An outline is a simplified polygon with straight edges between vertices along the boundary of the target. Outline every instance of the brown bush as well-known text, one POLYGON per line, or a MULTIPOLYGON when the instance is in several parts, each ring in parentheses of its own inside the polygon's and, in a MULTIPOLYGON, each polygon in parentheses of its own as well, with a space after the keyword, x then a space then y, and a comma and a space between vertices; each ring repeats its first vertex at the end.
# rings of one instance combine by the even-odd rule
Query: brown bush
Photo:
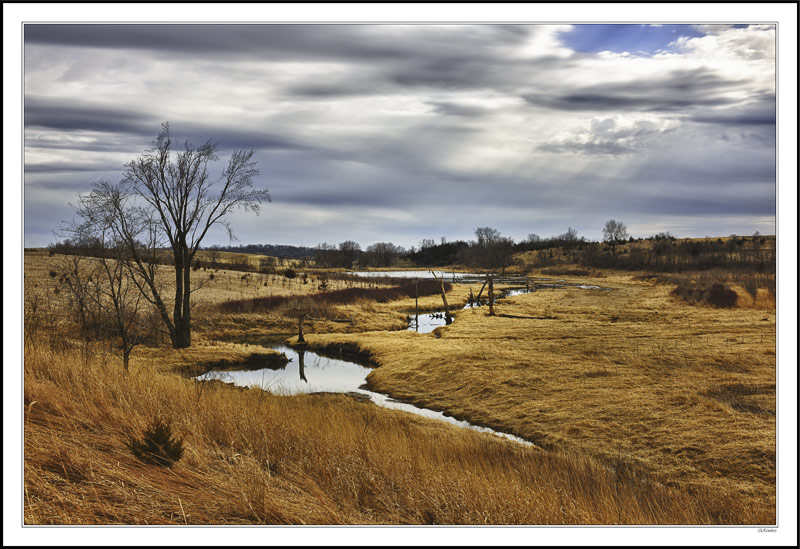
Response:
POLYGON ((672 296, 677 297, 685 301, 694 303, 703 302, 719 308, 725 308, 736 307, 738 300, 738 294, 724 283, 716 282, 710 284, 703 282, 695 284, 691 281, 682 280, 671 293, 672 296))

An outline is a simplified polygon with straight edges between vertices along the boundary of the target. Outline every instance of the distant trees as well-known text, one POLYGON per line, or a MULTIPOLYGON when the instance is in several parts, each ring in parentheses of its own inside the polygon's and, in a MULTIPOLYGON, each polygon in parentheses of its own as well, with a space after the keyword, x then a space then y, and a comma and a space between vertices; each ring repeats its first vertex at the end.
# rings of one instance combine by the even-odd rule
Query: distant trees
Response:
POLYGON ((356 241, 348 240, 339 244, 338 250, 340 259, 340 266, 347 268, 353 268, 357 263, 360 256, 361 249, 359 244, 356 241))
POLYGON ((314 259, 317 267, 325 268, 333 266, 334 260, 335 260, 334 255, 336 251, 336 246, 325 242, 324 242, 317 245, 314 251, 314 259))
POLYGON ((568 230, 563 234, 558 236, 558 238, 567 242, 574 242, 578 240, 578 234, 576 230, 568 226, 568 230))
POLYGON ((366 252, 366 261, 371 265, 375 267, 388 267, 392 266, 400 255, 405 253, 405 249, 390 242, 378 242, 367 247, 366 252))
POLYGON ((625 241, 629 236, 625 225, 621 222, 611 219, 605 223, 603 230, 602 229, 604 241, 610 244, 612 248, 612 253, 615 253, 617 244, 625 241))
POLYGON ((476 252, 475 261, 479 266, 493 268, 497 265, 499 257, 501 253, 502 242, 502 238, 499 230, 489 227, 477 227, 474 232, 477 239, 475 246, 476 252))

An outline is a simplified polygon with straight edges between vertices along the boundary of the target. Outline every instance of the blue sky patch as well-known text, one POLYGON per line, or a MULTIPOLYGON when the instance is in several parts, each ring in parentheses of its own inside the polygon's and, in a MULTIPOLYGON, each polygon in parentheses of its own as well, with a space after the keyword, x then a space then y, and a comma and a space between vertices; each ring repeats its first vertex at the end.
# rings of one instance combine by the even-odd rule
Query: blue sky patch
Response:
POLYGON ((576 51, 586 53, 594 53, 602 51, 611 51, 616 53, 629 52, 635 54, 653 54, 660 50, 670 50, 669 44, 682 36, 693 37, 699 37, 705 35, 690 24, 657 26, 637 24, 587 24, 585 25, 576 25, 572 31, 561 34, 562 41, 569 47, 576 51))

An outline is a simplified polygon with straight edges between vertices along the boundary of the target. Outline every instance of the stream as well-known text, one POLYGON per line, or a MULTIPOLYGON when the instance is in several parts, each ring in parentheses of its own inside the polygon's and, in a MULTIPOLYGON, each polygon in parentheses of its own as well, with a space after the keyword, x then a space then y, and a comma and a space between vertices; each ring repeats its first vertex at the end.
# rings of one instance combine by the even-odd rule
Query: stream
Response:
MULTIPOLYGON (((372 402, 379 406, 398 410, 449 423, 456 426, 496 435, 530 447, 534 444, 517 436, 456 419, 449 415, 396 400, 384 394, 368 390, 366 377, 372 369, 355 361, 327 356, 309 350, 297 349, 275 341, 268 341, 264 345, 286 355, 289 361, 284 367, 246 370, 221 371, 213 370, 195 378, 201 381, 215 379, 240 386, 258 387, 276 394, 286 396, 298 394, 329 393, 347 393, 372 402)), ((409 329, 428 334, 438 327, 448 325, 443 311, 409 316, 409 329)), ((522 288, 513 288, 498 292, 498 300, 543 289, 574 287, 585 289, 611 289, 590 285, 571 284, 557 281, 551 283, 535 283, 522 288)), ((463 309, 484 306, 487 300, 465 305, 463 309)), ((392 276, 413 274, 418 275, 419 271, 392 272, 392 276)), ((359 273, 363 276, 379 276, 387 273, 359 273)))
POLYGON ((349 360, 324 356, 312 351, 293 348, 283 344, 271 344, 271 348, 286 355, 291 361, 282 368, 265 368, 256 370, 212 371, 197 377, 201 381, 215 379, 240 386, 258 387, 276 394, 285 396, 299 394, 322 393, 347 393, 361 395, 379 406, 415 414, 428 418, 446 422, 459 427, 467 428, 500 436, 524 445, 535 446, 530 442, 510 434, 496 431, 490 428, 472 424, 466 421, 456 419, 443 413, 419 407, 395 400, 386 395, 368 390, 366 386, 366 377, 372 369, 349 360))

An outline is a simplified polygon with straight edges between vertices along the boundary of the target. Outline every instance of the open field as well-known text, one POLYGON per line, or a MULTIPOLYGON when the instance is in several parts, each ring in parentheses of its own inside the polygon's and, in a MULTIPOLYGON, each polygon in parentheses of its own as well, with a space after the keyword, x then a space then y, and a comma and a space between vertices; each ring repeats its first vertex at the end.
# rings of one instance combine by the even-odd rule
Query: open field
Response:
MULTIPOLYGON (((611 272, 580 280, 613 290, 554 288, 499 301, 495 318, 482 309, 457 311, 455 323, 427 335, 405 331, 406 315, 416 307, 413 297, 385 303, 362 300, 328 307, 305 327, 310 348, 358 348, 378 366, 368 377, 371 389, 525 438, 539 446, 533 448, 358 401, 343 395, 274 396, 257 389, 239 389, 216 382, 201 383, 185 377, 215 366, 271 359, 266 348, 249 344, 272 334, 296 334, 298 310, 292 304, 261 312, 222 313, 219 305, 231 300, 275 296, 303 296, 320 292, 318 272, 303 279, 202 269, 192 273, 202 287, 194 294, 195 346, 179 351, 153 341, 134 350, 128 375, 104 341, 83 346, 70 328, 64 292, 55 293, 59 277, 49 275, 61 257, 31 252, 25 256, 25 296, 49 296, 43 322, 26 316, 25 373, 25 519, 28 524, 767 524, 775 522, 775 301, 764 291, 753 298, 738 286, 739 306, 728 310, 686 302, 669 295, 674 286, 611 272), (156 417, 167 418, 184 442, 184 457, 170 469, 141 463, 125 445, 156 417)), ((446 297, 454 310, 468 301, 469 285, 455 285, 446 297)), ((442 310, 440 294, 418 298, 420 311, 442 310)), ((353 288, 351 281, 328 279, 326 289, 353 288)))

